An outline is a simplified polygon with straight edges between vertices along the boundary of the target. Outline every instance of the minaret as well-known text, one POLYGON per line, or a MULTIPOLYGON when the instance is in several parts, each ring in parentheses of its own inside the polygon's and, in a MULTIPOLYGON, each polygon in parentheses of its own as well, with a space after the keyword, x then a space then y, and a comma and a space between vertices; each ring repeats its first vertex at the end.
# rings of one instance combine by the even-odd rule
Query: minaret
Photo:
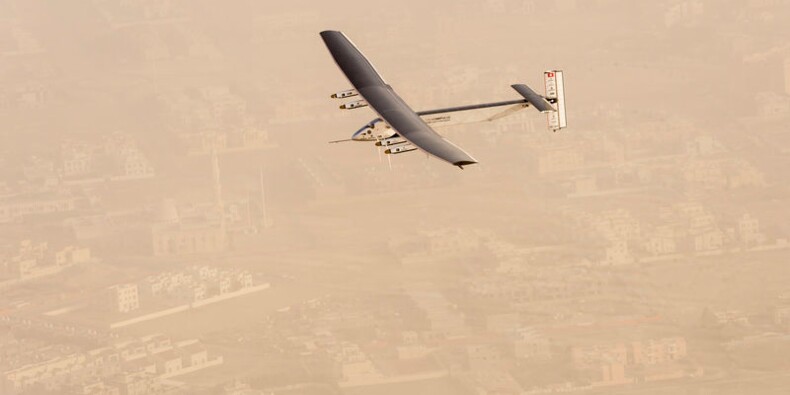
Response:
POLYGON ((266 206, 265 195, 264 179, 263 178, 264 174, 262 165, 259 170, 260 197, 262 227, 264 229, 268 228, 270 225, 266 206))
POLYGON ((790 54, 788 54, 785 59, 784 64, 784 71, 785 89, 785 93, 790 96, 790 54))

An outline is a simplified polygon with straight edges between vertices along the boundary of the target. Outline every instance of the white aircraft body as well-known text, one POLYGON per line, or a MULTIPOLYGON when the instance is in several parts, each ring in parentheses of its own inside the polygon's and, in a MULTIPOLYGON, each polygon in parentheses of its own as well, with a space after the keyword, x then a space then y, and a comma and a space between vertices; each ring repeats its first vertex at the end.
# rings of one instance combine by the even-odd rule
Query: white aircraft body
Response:
POLYGON ((549 129, 555 131, 568 127, 565 106, 564 77, 562 70, 551 70, 544 73, 546 92, 543 97, 524 84, 516 84, 511 86, 522 98, 513 100, 421 111, 413 111, 382 78, 372 65, 343 33, 335 31, 325 31, 320 34, 331 54, 354 88, 333 94, 332 99, 353 99, 339 107, 345 110, 370 107, 379 115, 354 133, 350 139, 332 142, 353 141, 374 142, 376 146, 387 148, 384 153, 391 155, 420 150, 461 168, 478 162, 470 155, 434 131, 433 128, 475 122, 491 122, 513 115, 530 106, 547 115, 549 129))

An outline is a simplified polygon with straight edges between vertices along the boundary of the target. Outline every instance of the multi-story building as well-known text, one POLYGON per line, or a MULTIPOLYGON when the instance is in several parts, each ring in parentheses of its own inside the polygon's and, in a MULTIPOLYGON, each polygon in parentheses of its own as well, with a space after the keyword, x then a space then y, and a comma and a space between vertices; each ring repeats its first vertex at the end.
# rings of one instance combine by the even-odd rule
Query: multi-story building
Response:
POLYGON ((722 162, 718 160, 693 160, 687 163, 684 170, 684 176, 687 182, 695 186, 699 186, 706 189, 720 189, 728 185, 728 179, 722 167, 722 162))
POLYGON ((579 346, 571 348, 571 360, 574 367, 581 368, 585 368, 599 365, 603 361, 610 363, 615 363, 623 365, 627 364, 629 359, 628 357, 629 351, 625 343, 617 343, 615 344, 600 344, 588 346, 579 346))
POLYGON ((653 230, 649 235, 644 244, 644 249, 653 256, 657 256, 673 254, 677 252, 676 232, 672 226, 660 226, 653 230))
POLYGON ((135 284, 121 284, 110 287, 109 291, 110 293, 111 309, 120 313, 127 313, 139 309, 140 306, 139 301, 138 286, 135 284))
POLYGON ((609 240, 632 240, 639 237, 641 230, 641 226, 640 222, 630 211, 622 209, 606 211, 591 219, 591 227, 600 235, 609 240))
POLYGON ((230 270, 219 270, 215 267, 201 266, 192 268, 181 272, 165 272, 146 278, 144 282, 140 283, 144 295, 152 297, 173 296, 182 301, 188 303, 197 302, 210 297, 222 295, 254 287, 255 285, 252 273, 246 271, 230 270))
POLYGON ((516 358, 530 360, 539 360, 551 358, 552 356, 551 346, 549 340, 532 328, 524 328, 519 330, 515 333, 514 348, 514 354, 516 358))
POLYGON ((157 256, 180 255, 204 253, 215 253, 224 251, 227 247, 227 233, 225 229, 217 223, 205 222, 201 223, 157 224, 152 229, 152 241, 153 255, 157 256))
POLYGON ((94 172, 94 154, 91 149, 91 148, 85 145, 67 145, 62 148, 62 176, 68 178, 87 175, 94 172))
POLYGON ((360 349, 358 345, 351 343, 343 343, 339 349, 333 355, 340 368, 341 380, 341 384, 349 385, 369 383, 381 380, 384 376, 376 367, 366 354, 360 349))
POLYGON ((87 263, 91 261, 91 251, 89 248, 72 246, 68 246, 55 253, 55 264, 58 266, 70 266, 70 265, 87 263))
POLYGON ((687 349, 686 340, 681 337, 674 337, 670 338, 654 339, 644 341, 633 342, 630 344, 631 360, 632 364, 645 365, 654 365, 681 359, 687 357, 687 349))
POLYGON ((692 236, 693 240, 694 250, 699 253, 717 252, 721 251, 724 245, 725 237, 724 232, 717 228, 709 228, 696 230, 692 236))
POLYGON ((609 246, 604 249, 604 257, 600 264, 606 266, 613 266, 630 264, 635 262, 635 257, 631 254, 627 239, 617 239, 611 241, 609 246))
POLYGON ((684 0, 672 5, 665 13, 664 18, 665 27, 670 28, 678 26, 684 27, 688 27, 696 25, 704 14, 705 9, 703 0, 684 0))
POLYGON ((744 214, 738 221, 737 226, 737 233, 740 240, 744 245, 750 246, 759 245, 765 242, 765 236, 760 231, 759 220, 753 217, 748 214, 744 214))
POLYGON ((31 240, 24 240, 4 254, 0 253, 0 276, 4 275, 14 279, 21 279, 57 273, 62 269, 69 266, 86 263, 91 260, 91 249, 72 246, 68 246, 52 254, 48 244, 44 242, 35 242, 31 240))
POLYGON ((594 385, 610 385, 684 377, 684 369, 675 363, 687 357, 686 340, 680 336, 672 338, 652 339, 644 341, 635 341, 627 343, 599 344, 588 346, 579 346, 571 348, 571 358, 574 368, 586 375, 594 385))

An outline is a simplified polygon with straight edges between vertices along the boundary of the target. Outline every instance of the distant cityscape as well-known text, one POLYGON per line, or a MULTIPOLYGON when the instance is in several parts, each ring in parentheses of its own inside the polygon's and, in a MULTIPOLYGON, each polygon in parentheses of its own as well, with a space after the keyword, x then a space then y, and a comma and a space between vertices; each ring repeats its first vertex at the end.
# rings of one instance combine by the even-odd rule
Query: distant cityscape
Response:
POLYGON ((159 0, 98 0, 56 3, 9 0, 0 4, 0 243, 0 395, 90 395, 199 394, 209 395, 418 394, 518 395, 537 394, 786 394, 790 384, 790 209, 790 134, 790 2, 782 0, 660 0, 647 3, 624 0, 474 0, 355 5, 159 0), (386 156, 367 145, 325 143, 349 136, 376 115, 364 109, 341 113, 327 95, 347 86, 321 44, 318 31, 336 26, 353 31, 355 40, 411 105, 428 108, 509 97, 508 83, 540 81, 543 69, 565 69, 570 128, 555 134, 547 131, 541 113, 438 130, 481 160, 462 171, 419 154, 386 156))

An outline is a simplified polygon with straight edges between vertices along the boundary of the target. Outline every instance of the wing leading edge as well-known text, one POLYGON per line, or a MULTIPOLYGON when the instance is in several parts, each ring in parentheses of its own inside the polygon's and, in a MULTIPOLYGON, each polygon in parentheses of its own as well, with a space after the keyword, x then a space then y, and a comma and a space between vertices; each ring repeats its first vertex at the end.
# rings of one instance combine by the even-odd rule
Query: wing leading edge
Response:
POLYGON ((375 112, 405 139, 429 154, 460 167, 478 162, 460 148, 441 136, 428 126, 423 119, 408 106, 382 78, 373 66, 345 35, 338 31, 325 31, 320 34, 332 56, 349 81, 375 112))

